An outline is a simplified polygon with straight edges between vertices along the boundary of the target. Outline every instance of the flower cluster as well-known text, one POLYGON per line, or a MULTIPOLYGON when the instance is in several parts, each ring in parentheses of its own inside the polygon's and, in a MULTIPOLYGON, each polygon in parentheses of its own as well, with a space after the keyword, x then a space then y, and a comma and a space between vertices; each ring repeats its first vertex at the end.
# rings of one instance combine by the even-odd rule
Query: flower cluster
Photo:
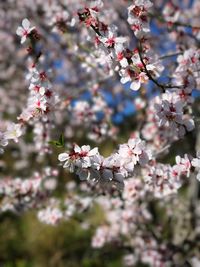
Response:
MULTIPOLYGON (((48 143, 50 140, 50 135, 52 127, 51 122, 53 120, 55 108, 56 105, 59 100, 58 95, 53 92, 51 83, 48 78, 47 71, 44 70, 43 63, 40 59, 42 51, 40 51, 36 58, 30 59, 31 63, 31 67, 29 68, 29 72, 27 76, 27 80, 30 81, 29 90, 30 92, 27 101, 27 106, 23 110, 18 119, 21 124, 34 124, 34 129, 33 131, 35 135, 34 139, 36 144, 36 150, 41 154, 49 152, 49 147, 48 143)), ((32 31, 35 30, 35 27, 30 28, 30 23, 26 18, 22 22, 23 29, 22 27, 18 27, 17 34, 22 36, 21 44, 23 43, 32 31)), ((37 43, 35 46, 34 42, 31 42, 31 46, 27 48, 28 53, 32 54, 32 52, 36 49, 37 43)), ((38 41, 34 35, 35 40, 33 41, 38 41)))
POLYGON ((164 164, 158 163, 154 161, 145 169, 143 170, 143 174, 144 180, 147 186, 147 190, 153 192, 156 197, 160 198, 173 194, 177 194, 178 190, 182 185, 183 181, 182 177, 189 177, 191 169, 191 161, 186 154, 184 158, 182 158, 179 156, 176 157, 176 165, 172 166, 168 164, 164 164))
POLYGON ((191 89, 197 88, 197 90, 200 83, 199 76, 200 59, 199 58, 199 49, 197 50, 191 48, 184 51, 183 55, 178 55, 177 60, 178 65, 176 69, 174 75, 175 80, 176 78, 176 84, 184 88, 178 92, 177 92, 182 99, 186 101, 191 102, 191 94, 192 90, 191 89))
POLYGON ((160 103, 156 103, 155 106, 157 117, 159 121, 159 126, 163 126, 166 125, 168 129, 174 133, 177 137, 177 135, 181 137, 185 135, 186 131, 190 131, 194 129, 194 122, 192 118, 185 114, 184 113, 184 102, 178 99, 176 94, 168 93, 162 95, 162 99, 159 99, 160 103))
POLYGON ((47 77, 47 73, 45 71, 37 69, 34 65, 33 65, 28 76, 28 78, 30 81, 30 87, 29 85, 30 94, 27 103, 27 107, 22 113, 19 117, 19 121, 20 120, 24 122, 28 121, 33 118, 39 118, 41 117, 45 119, 43 120, 47 120, 47 118, 53 111, 55 103, 55 97, 51 88, 51 85, 47 77))
POLYGON ((47 166, 41 173, 35 172, 33 176, 25 179, 21 178, 16 178, 6 177, 0 180, 0 212, 10 211, 18 213, 24 212, 26 210, 33 208, 39 207, 45 202, 48 197, 48 192, 50 192, 56 188, 56 180, 58 173, 58 171, 47 166))
POLYGON ((141 39, 142 38, 146 36, 150 31, 148 14, 152 5, 153 5, 151 1, 147 0, 136 0, 128 9, 128 22, 131 26, 132 31, 133 30, 136 37, 141 39))
MULTIPOLYGON (((43 208, 39 209, 38 213, 37 214, 39 220, 43 223, 55 226, 62 220, 62 221, 66 221, 70 220, 70 218, 77 214, 81 214, 81 213, 86 211, 93 203, 93 198, 88 196, 84 197, 85 196, 78 196, 76 192, 76 184, 72 181, 67 183, 66 184, 67 195, 64 200, 65 201, 59 201, 58 199, 51 197, 48 201, 48 205, 47 205, 43 208)), ((84 193, 88 187, 86 186, 87 187, 82 186, 80 190, 84 193)))
MULTIPOLYGON (((79 17, 80 21, 85 23, 87 27, 91 27, 95 31, 96 35, 95 41, 99 49, 105 50, 105 47, 108 52, 108 56, 113 63, 116 69, 121 77, 121 81, 124 85, 124 83, 130 82, 130 88, 136 91, 140 88, 142 83, 147 83, 149 79, 147 72, 151 72, 151 76, 159 76, 163 69, 159 62, 152 57, 145 54, 144 56, 144 60, 141 59, 141 56, 137 48, 131 51, 127 46, 127 39, 124 37, 118 37, 116 33, 117 32, 117 28, 113 26, 109 26, 102 22, 98 19, 99 7, 94 5, 92 8, 85 8, 82 12, 78 12, 79 17)), ((138 14, 138 19, 143 19, 147 20, 147 17, 145 16, 147 8, 152 5, 150 1, 142 1, 142 3, 136 3, 136 5, 131 6, 129 10, 135 10, 136 14, 138 14)), ((140 24, 140 31, 144 31, 148 31, 145 27, 142 29, 140 24)), ((135 20, 130 16, 130 23, 135 20)), ((129 12, 132 13, 132 11, 129 12)))
POLYGON ((25 209, 29 209, 32 207, 36 207, 36 203, 38 203, 43 198, 44 194, 41 189, 41 184, 42 180, 40 176, 41 175, 35 174, 36 175, 32 178, 23 180, 19 178, 14 179, 14 180, 7 178, 4 179, 0 181, 0 198, 2 199, 0 207, 0 212, 7 211, 20 212, 25 209))
POLYGON ((39 210, 38 215, 38 219, 43 223, 47 224, 54 225, 58 224, 63 217, 63 214, 61 210, 54 205, 56 205, 56 201, 53 201, 53 199, 50 200, 52 200, 50 204, 44 209, 39 210))
POLYGON ((117 131, 115 127, 111 123, 112 119, 113 111, 108 105, 103 96, 100 92, 96 92, 96 89, 93 93, 93 97, 87 101, 85 100, 76 100, 68 107, 69 113, 70 111, 71 117, 70 124, 76 127, 83 127, 83 123, 88 132, 87 133, 88 138, 100 142, 108 137, 112 136, 113 139, 115 134, 116 136, 117 131))
POLYGON ((61 153, 58 157, 59 161, 64 162, 63 168, 68 168, 70 172, 76 172, 81 180, 92 180, 97 181, 103 184, 107 184, 112 183, 118 187, 119 189, 123 188, 124 182, 124 178, 133 174, 135 166, 138 162, 142 167, 148 162, 152 154, 148 150, 147 152, 144 142, 137 138, 130 138, 127 144, 120 145, 119 149, 117 152, 106 158, 100 155, 97 148, 90 150, 90 146, 84 146, 80 147, 75 144, 73 148, 70 152, 61 153))
POLYGON ((22 135, 23 131, 21 125, 17 123, 9 123, 9 122, 4 125, 2 125, 2 130, 0 124, 0 153, 2 153, 4 152, 3 147, 7 146, 9 141, 9 140, 13 140, 17 143, 20 136, 22 135))

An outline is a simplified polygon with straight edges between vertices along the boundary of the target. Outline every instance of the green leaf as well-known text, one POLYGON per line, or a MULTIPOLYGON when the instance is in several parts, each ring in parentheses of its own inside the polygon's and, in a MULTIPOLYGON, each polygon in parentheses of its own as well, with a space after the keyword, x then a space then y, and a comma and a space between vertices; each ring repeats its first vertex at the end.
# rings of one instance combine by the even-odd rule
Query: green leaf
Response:
POLYGON ((52 140, 48 142, 50 144, 60 148, 63 147, 64 147, 65 141, 64 143, 64 138, 63 134, 61 134, 58 141, 56 140, 52 140))
POLYGON ((65 135, 61 134, 59 139, 60 145, 64 146, 64 136, 65 135))

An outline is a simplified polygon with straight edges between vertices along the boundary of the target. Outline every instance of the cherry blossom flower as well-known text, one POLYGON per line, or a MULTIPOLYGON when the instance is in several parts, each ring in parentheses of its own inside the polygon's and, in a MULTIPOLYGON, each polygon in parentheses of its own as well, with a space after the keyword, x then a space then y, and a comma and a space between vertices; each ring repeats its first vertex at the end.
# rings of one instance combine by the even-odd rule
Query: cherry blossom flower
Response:
POLYGON ((188 155, 185 155, 184 158, 179 157, 181 156, 176 156, 176 164, 173 168, 173 171, 176 173, 174 174, 178 173, 180 175, 184 175, 188 177, 190 176, 191 165, 191 161, 188 157, 188 155))
POLYGON ((184 135, 186 131, 190 131, 194 129, 194 121, 189 116, 185 116, 184 113, 184 102, 176 97, 176 95, 172 93, 168 93, 163 95, 163 100, 159 103, 157 103, 153 106, 155 107, 157 116, 159 120, 159 126, 163 126, 165 125, 170 128, 173 132, 177 132, 179 136, 184 136, 184 135))
POLYGON ((134 167, 137 163, 138 161, 141 165, 145 165, 148 161, 151 156, 149 152, 146 151, 145 147, 145 143, 138 138, 134 139, 135 138, 130 138, 132 139, 129 139, 127 144, 121 145, 120 144, 119 150, 118 152, 121 158, 123 166, 129 171, 132 172, 134 169, 134 167))
MULTIPOLYGON (((5 133, 4 133, 0 131, 0 146, 4 146, 3 147, 7 146, 8 142, 8 140, 6 138, 5 133)), ((0 147, 0 154, 4 152, 4 149, 0 147)))
POLYGON ((70 171, 73 172, 76 165, 76 167, 86 168, 91 166, 91 158, 99 153, 97 148, 92 148, 94 149, 90 150, 90 146, 85 146, 79 147, 79 146, 75 144, 75 145, 71 152, 69 153, 63 153, 59 154, 58 158, 60 162, 65 162, 63 166, 65 168, 69 168, 70 171))
POLYGON ((20 124, 16 124, 12 123, 10 124, 9 124, 6 132, 5 133, 5 137, 7 140, 11 139, 15 141, 16 142, 18 142, 18 138, 22 135, 22 128, 20 124))
POLYGON ((123 37, 117 37, 116 33, 116 29, 113 28, 109 28, 107 34, 103 37, 99 37, 100 41, 104 43, 104 45, 108 48, 114 48, 117 52, 122 51, 123 51, 124 47, 124 45, 127 41, 127 38, 123 37))
POLYGON ((136 0, 128 9, 128 23, 131 24, 131 27, 134 32, 136 36, 136 37, 140 38, 150 32, 150 30, 148 20, 148 12, 150 8, 151 8, 153 4, 148 0, 143 1, 139 0, 136 0))
POLYGON ((142 83, 146 83, 148 81, 148 77, 145 73, 140 71, 140 69, 135 66, 131 67, 133 68, 128 67, 125 69, 121 69, 120 73, 119 73, 122 78, 120 80, 122 84, 124 84, 128 82, 131 82, 130 87, 132 90, 136 91, 140 89, 142 83))
POLYGON ((17 28, 16 33, 17 35, 21 37, 21 44, 23 44, 26 40, 28 36, 35 28, 36 27, 30 27, 30 21, 26 18, 24 19, 23 19, 22 23, 22 27, 20 26, 17 28))
POLYGON ((43 209, 38 212, 38 219, 42 222, 47 223, 45 224, 55 225, 59 223, 59 222, 63 217, 62 211, 59 209, 55 207, 55 208, 48 207, 45 209, 43 209))

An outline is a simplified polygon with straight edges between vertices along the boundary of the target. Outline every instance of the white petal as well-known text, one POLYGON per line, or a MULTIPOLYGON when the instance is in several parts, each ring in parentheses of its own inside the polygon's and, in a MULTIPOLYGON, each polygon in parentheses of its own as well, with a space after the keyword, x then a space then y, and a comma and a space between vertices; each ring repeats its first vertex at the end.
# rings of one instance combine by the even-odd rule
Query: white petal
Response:
POLYGON ((26 36, 24 36, 26 35, 22 36, 21 40, 21 44, 23 44, 26 40, 26 36))
POLYGON ((89 156, 93 156, 97 154, 98 152, 98 148, 96 147, 94 148, 89 152, 89 156))
POLYGON ((136 142, 135 139, 131 138, 128 140, 128 144, 131 149, 132 149, 136 146, 136 142))
POLYGON ((200 151, 197 152, 197 157, 200 158, 200 151))
POLYGON ((76 153, 80 153, 81 152, 81 148, 76 144, 75 143, 74 150, 76 153))
POLYGON ((120 65, 124 68, 126 68, 128 66, 128 62, 126 58, 122 58, 124 59, 120 60, 120 65))
POLYGON ((40 96, 41 94, 43 96, 45 93, 45 89, 46 88, 42 87, 39 89, 40 96))
POLYGON ((28 31, 30 33, 33 29, 34 31, 35 27, 31 27, 28 31))
POLYGON ((28 19, 26 18, 22 21, 22 25, 25 30, 28 30, 30 26, 30 23, 28 19))
POLYGON ((200 180, 200 171, 197 175, 197 177, 196 177, 199 182, 200 180))
POLYGON ((58 160, 60 161, 64 161, 68 159, 69 157, 70 156, 66 153, 62 153, 58 155, 58 160))
POLYGON ((186 125, 187 131, 192 131, 194 128, 195 127, 194 122, 191 118, 190 120, 185 121, 184 123, 185 127, 186 125))
POLYGON ((22 36, 24 31, 25 30, 21 27, 18 27, 16 31, 16 33, 18 36, 22 36))
POLYGON ((139 90, 141 85, 141 82, 140 84, 139 80, 135 81, 133 81, 130 86, 131 89, 135 91, 139 90))
MULTIPOLYGON (((90 151, 90 146, 88 145, 83 145, 81 148, 81 150, 86 152, 90 151)), ((75 152, 76 152, 76 151, 75 150, 75 152)))
POLYGON ((124 84, 130 81, 130 77, 128 76, 124 77, 122 77, 120 81, 121 81, 122 84, 124 84))
POLYGON ((197 169, 199 167, 200 169, 200 159, 194 158, 192 161, 192 166, 196 167, 197 169))

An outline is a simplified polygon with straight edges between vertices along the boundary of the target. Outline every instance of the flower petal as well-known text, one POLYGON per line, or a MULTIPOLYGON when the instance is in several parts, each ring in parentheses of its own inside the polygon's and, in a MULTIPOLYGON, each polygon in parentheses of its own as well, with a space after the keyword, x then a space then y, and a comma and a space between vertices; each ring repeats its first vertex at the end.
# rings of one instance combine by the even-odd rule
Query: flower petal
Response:
POLYGON ((25 30, 28 30, 30 26, 30 21, 26 18, 22 21, 22 25, 25 30))
POLYGON ((66 153, 62 153, 58 155, 58 160, 60 161, 64 161, 68 159, 69 157, 70 156, 66 153))

